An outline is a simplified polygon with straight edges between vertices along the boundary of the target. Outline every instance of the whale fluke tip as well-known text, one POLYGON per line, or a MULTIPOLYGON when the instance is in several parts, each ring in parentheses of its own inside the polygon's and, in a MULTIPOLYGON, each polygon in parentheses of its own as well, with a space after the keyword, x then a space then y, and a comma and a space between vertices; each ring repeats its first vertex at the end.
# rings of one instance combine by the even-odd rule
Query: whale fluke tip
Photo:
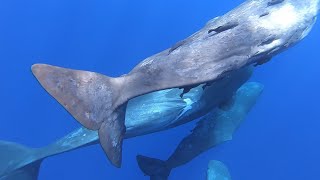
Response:
POLYGON ((42 70, 43 69, 46 67, 50 66, 49 65, 43 64, 35 64, 31 66, 31 70, 33 74, 37 77, 42 70))

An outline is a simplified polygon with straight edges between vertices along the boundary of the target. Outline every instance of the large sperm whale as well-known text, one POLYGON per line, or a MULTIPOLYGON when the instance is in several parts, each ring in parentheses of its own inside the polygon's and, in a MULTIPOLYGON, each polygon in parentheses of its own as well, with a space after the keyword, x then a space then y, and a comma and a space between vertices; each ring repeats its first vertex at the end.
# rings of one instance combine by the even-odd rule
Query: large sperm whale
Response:
MULTIPOLYGON (((160 160, 139 155, 137 159, 140 169, 153 180, 153 179, 160 180, 167 180, 172 170, 189 162, 202 153, 220 144, 231 140, 236 129, 237 130, 249 112, 255 105, 263 90, 263 86, 258 83, 246 83, 236 92, 230 105, 220 108, 214 109, 200 119, 195 128, 191 131, 192 133, 183 139, 169 158, 165 161, 160 160)), ((214 180, 220 179, 218 178, 214 180)))
MULTIPOLYGON (((234 94, 240 86, 250 78, 253 68, 249 67, 238 71, 218 82, 204 88, 201 86, 194 88, 189 92, 184 94, 181 99, 180 95, 184 91, 180 89, 172 89, 159 91, 151 93, 131 99, 128 103, 125 122, 126 128, 125 138, 130 138, 147 134, 168 129, 193 120, 210 110, 223 105, 231 101, 234 94)), ((89 130, 85 128, 80 128, 57 141, 43 148, 30 148, 11 142, 0 141, 0 180, 36 180, 38 175, 38 171, 41 163, 45 158, 93 144, 97 144, 99 140, 97 131, 89 130)))
POLYGON ((152 92, 176 87, 183 88, 186 93, 193 87, 203 84, 209 85, 219 81, 230 75, 231 73, 250 65, 259 65, 269 61, 274 56, 288 49, 303 39, 310 31, 315 22, 319 9, 319 0, 249 0, 222 16, 209 21, 202 29, 171 47, 142 61, 129 73, 117 78, 113 78, 92 72, 68 69, 42 64, 36 64, 32 66, 33 73, 43 87, 78 121, 87 128, 99 132, 100 142, 109 159, 115 166, 120 167, 122 160, 122 145, 126 130, 125 123, 125 114, 128 101, 132 98, 152 92))

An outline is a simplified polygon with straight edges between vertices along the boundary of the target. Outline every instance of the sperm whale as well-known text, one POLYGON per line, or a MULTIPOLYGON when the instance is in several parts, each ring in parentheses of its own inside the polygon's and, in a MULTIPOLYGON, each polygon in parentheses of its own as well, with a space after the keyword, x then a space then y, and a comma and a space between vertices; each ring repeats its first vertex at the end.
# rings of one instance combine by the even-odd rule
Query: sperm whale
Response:
POLYGON ((121 167, 122 157, 122 146, 126 131, 125 122, 125 117, 128 101, 132 98, 156 91, 172 88, 184 88, 184 93, 201 84, 210 84, 220 81, 234 72, 250 65, 260 65, 266 63, 276 55, 286 50, 299 42, 309 33, 315 22, 319 9, 319 0, 248 0, 224 15, 209 21, 202 29, 168 49, 147 58, 140 63, 127 74, 114 78, 106 76, 93 72, 69 69, 43 64, 36 64, 32 66, 33 73, 43 87, 78 121, 88 129, 98 131, 101 145, 112 164, 117 167, 121 167))

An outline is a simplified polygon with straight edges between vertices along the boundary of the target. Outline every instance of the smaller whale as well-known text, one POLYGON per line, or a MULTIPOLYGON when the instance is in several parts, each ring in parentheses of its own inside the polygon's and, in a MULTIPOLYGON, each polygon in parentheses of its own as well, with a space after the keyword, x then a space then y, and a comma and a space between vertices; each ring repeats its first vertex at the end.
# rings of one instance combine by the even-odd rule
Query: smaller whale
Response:
POLYGON ((207 176, 207 180, 231 180, 231 177, 227 167, 222 162, 214 160, 211 160, 208 165, 207 176))
POLYGON ((183 139, 178 146, 172 155, 165 161, 160 160, 139 155, 137 157, 138 164, 143 173, 149 176, 151 180, 167 180, 170 174, 171 170, 187 163, 202 153, 224 142, 232 140, 232 136, 235 131, 243 121, 249 112, 256 103, 263 90, 263 85, 254 82, 244 84, 236 93, 232 102, 228 106, 216 109, 201 118, 196 127, 192 131, 192 133, 183 139))

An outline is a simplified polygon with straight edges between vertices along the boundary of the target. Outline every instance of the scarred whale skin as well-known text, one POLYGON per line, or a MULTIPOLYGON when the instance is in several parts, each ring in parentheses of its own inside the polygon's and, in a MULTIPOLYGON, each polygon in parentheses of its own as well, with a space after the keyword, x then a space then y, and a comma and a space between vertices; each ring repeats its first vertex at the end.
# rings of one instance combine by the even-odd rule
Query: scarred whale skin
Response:
POLYGON ((125 113, 128 100, 141 95, 155 91, 177 87, 184 88, 186 92, 191 88, 203 83, 213 83, 228 76, 233 72, 249 65, 259 65, 268 61, 274 56, 298 43, 309 33, 316 19, 319 9, 319 0, 248 0, 230 12, 209 22, 199 31, 172 47, 146 59, 139 64, 129 73, 117 78, 112 78, 93 72, 73 70, 42 64, 37 64, 32 67, 32 71, 43 87, 58 101, 85 127, 99 132, 100 142, 109 159, 115 166, 120 167, 122 159, 122 145, 126 130, 125 123, 125 113))

